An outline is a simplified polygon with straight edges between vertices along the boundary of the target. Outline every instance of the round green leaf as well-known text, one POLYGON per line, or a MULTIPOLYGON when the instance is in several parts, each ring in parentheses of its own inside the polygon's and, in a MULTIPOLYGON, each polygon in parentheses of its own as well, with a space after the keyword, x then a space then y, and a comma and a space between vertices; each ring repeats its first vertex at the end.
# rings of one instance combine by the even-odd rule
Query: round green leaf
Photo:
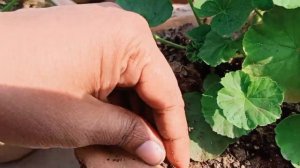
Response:
POLYGON ((249 133, 250 132, 245 130, 237 127, 230 123, 222 114, 222 109, 220 109, 217 103, 217 94, 220 89, 222 89, 222 85, 218 83, 211 87, 203 94, 201 101, 202 107, 202 111, 204 115, 205 121, 210 124, 211 128, 217 133, 221 135, 226 136, 230 138, 236 138, 240 137, 249 133))
POLYGON ((228 61, 233 57, 235 56, 237 51, 241 48, 241 40, 238 40, 234 41, 230 39, 232 38, 225 38, 219 35, 215 32, 212 31, 207 34, 205 41, 203 45, 200 49, 199 56, 205 63, 211 66, 215 67, 220 64, 228 61))
POLYGON ((116 3, 120 5, 123 9, 135 12, 143 16, 148 22, 151 27, 156 26, 163 23, 164 22, 171 17, 173 9, 172 5, 171 0, 116 0, 116 3))
POLYGON ((283 92, 279 86, 274 81, 267 77, 253 77, 241 71, 237 71, 235 72, 231 72, 226 74, 224 78, 221 79, 221 84, 225 87, 218 92, 217 102, 220 108, 223 109, 223 114, 228 121, 238 127, 247 130, 251 130, 259 126, 264 126, 272 123, 276 121, 281 115, 281 110, 280 106, 283 100, 283 92))
POLYGON ((194 8, 199 9, 200 9, 202 5, 206 0, 194 0, 194 4, 193 2, 194 8))
POLYGON ((273 5, 273 0, 252 0, 252 3, 254 7, 262 10, 268 10, 272 8, 273 8, 274 4, 273 5))
POLYGON ((292 9, 300 7, 300 1, 298 0, 273 0, 274 4, 279 5, 277 6, 282 6, 288 9, 292 9))
POLYGON ((282 154, 285 159, 290 160, 293 164, 298 165, 300 165, 300 136, 299 132, 300 128, 300 115, 294 115, 288 117, 282 121, 278 124, 275 130, 276 134, 276 142, 280 148, 282 154))
POLYGON ((196 161, 204 161, 215 158, 224 152, 228 145, 234 142, 234 140, 217 134, 210 128, 209 124, 205 122, 205 120, 201 111, 201 93, 197 92, 188 93, 184 94, 184 98, 186 106, 186 113, 189 126, 190 130, 190 144, 191 158, 196 161))
POLYGON ((208 1, 204 2, 200 9, 201 10, 197 10, 197 14, 202 17, 214 16, 214 17, 211 24, 213 30, 219 34, 223 36, 223 35, 227 36, 231 36, 232 33, 239 30, 246 22, 250 14, 253 9, 252 2, 249 0, 206 0, 208 1))
POLYGON ((286 101, 295 102, 300 102, 300 80, 299 80, 300 68, 300 8, 296 9, 288 10, 280 7, 276 7, 269 12, 266 12, 263 17, 263 23, 253 26, 246 34, 243 41, 244 49, 247 55, 243 65, 244 71, 255 76, 269 76, 284 88, 286 101), (280 23, 278 20, 280 17, 280 23))

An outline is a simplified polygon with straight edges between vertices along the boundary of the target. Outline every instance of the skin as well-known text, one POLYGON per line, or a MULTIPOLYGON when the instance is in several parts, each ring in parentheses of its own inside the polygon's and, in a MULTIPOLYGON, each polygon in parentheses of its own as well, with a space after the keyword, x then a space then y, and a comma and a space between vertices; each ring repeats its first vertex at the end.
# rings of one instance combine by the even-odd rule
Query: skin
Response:
POLYGON ((165 148, 167 157, 172 164, 179 168, 187 168, 189 161, 189 138, 182 97, 173 73, 164 57, 157 47, 147 23, 141 16, 118 8, 113 4, 106 4, 99 5, 82 5, 55 7, 44 9, 29 9, 0 14, 0 27, 1 33, 0 44, 0 68, 0 140, 9 144, 35 148, 49 148, 53 147, 68 148, 77 148, 77 156, 82 163, 91 168, 101 165, 104 158, 116 151, 90 145, 117 145, 128 153, 117 151, 123 158, 128 158, 129 153, 139 156, 144 162, 139 160, 125 159, 125 163, 115 163, 108 167, 120 167, 124 165, 131 167, 149 167, 148 163, 155 166, 161 161, 154 163, 149 158, 141 157, 137 149, 145 142, 150 140, 165 148), (132 88, 137 94, 152 110, 157 131, 150 126, 144 119, 127 109, 109 102, 108 97, 116 88, 132 88))

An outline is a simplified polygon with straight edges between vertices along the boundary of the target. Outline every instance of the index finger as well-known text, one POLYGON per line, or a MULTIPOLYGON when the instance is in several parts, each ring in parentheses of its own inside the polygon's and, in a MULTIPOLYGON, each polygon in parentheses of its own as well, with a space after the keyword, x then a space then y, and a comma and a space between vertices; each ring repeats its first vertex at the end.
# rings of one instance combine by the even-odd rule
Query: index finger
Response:
POLYGON ((171 68, 165 59, 163 55, 156 46, 157 45, 153 42, 155 44, 150 46, 149 52, 145 52, 147 57, 151 57, 149 63, 145 66, 143 70, 139 81, 136 86, 136 90, 139 95, 148 105, 154 109, 154 118, 159 132, 164 142, 167 152, 167 156, 171 163, 175 166, 180 168, 184 168, 188 167, 189 163, 189 143, 188 128, 186 120, 184 108, 184 104, 180 90, 178 86, 177 81, 173 73, 171 68))

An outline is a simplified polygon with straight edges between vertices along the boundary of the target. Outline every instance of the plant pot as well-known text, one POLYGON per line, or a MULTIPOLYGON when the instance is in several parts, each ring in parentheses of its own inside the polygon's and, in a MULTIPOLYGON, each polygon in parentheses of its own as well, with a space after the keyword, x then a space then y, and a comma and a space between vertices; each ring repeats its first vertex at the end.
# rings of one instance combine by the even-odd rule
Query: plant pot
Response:
POLYGON ((32 153, 32 149, 25 148, 8 145, 4 145, 6 144, 0 142, 0 163, 10 162, 13 161, 18 160, 24 157, 30 153, 31 151, 32 153))

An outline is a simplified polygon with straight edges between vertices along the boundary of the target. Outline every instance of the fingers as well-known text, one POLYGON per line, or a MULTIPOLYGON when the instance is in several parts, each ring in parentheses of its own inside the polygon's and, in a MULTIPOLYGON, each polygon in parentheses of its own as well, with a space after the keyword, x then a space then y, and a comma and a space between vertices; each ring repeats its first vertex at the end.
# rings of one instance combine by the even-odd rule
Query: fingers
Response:
POLYGON ((145 121, 135 114, 123 108, 109 104, 101 102, 89 95, 74 97, 54 92, 32 89, 5 87, 0 87, 0 105, 1 109, 0 114, 0 138, 3 142, 18 145, 42 148, 57 147, 72 147, 81 147, 95 144, 110 145, 118 145, 129 152, 136 155, 150 165, 156 165, 161 163, 165 157, 165 151, 162 143, 150 126, 145 121))
POLYGON ((75 154, 77 158, 81 164, 83 168, 95 168, 99 167, 104 168, 163 168, 160 166, 151 166, 146 164, 142 161, 125 151, 121 149, 116 147, 106 146, 90 146, 92 147, 88 147, 77 149, 75 150, 75 154))
POLYGON ((170 67, 164 57, 158 49, 155 44, 150 45, 148 46, 153 46, 145 57, 149 57, 153 58, 144 68, 141 75, 140 79, 137 85, 136 84, 136 89, 140 97, 150 106, 154 109, 154 116, 159 132, 162 137, 166 147, 168 159, 177 167, 182 168, 188 167, 189 159, 189 144, 188 129, 185 114, 184 108, 184 104, 182 98, 176 79, 170 67))

